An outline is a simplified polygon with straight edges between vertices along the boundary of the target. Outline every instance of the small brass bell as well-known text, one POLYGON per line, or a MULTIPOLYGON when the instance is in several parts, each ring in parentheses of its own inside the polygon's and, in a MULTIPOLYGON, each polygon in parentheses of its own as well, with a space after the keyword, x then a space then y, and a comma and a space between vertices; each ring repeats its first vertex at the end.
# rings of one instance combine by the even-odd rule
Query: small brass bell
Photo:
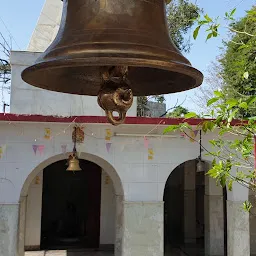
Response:
POLYGON ((69 171, 73 171, 74 172, 83 170, 80 167, 79 163, 79 159, 77 158, 75 154, 74 154, 70 156, 69 161, 69 165, 67 169, 65 170, 69 171))
POLYGON ((142 96, 175 93, 191 89, 201 85, 203 78, 202 73, 191 66, 190 62, 179 51, 170 38, 165 14, 166 4, 169 0, 82 0, 64 0, 62 18, 59 31, 54 41, 40 57, 33 66, 26 68, 22 73, 22 77, 25 82, 40 88, 60 92, 73 94, 97 96, 101 107, 105 110, 109 122, 115 125, 123 123, 127 112, 133 101, 133 96, 142 96), (119 116, 116 120, 113 116, 113 112, 118 112, 119 116))

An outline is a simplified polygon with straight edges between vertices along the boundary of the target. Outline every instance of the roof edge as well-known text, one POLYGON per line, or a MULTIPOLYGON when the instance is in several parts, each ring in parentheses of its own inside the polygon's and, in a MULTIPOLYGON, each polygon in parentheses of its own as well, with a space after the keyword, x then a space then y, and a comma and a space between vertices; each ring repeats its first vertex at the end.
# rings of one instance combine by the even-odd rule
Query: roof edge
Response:
MULTIPOLYGON (((45 123, 72 123, 70 122, 79 123, 105 124, 109 124, 105 116, 73 116, 67 117, 57 116, 35 115, 14 114, 12 113, 0 113, 0 122, 22 122, 45 123)), ((208 119, 195 119, 173 118, 158 118, 136 117, 126 117, 125 123, 123 124, 130 125, 176 125, 183 122, 187 122, 191 125, 197 125, 208 119)))

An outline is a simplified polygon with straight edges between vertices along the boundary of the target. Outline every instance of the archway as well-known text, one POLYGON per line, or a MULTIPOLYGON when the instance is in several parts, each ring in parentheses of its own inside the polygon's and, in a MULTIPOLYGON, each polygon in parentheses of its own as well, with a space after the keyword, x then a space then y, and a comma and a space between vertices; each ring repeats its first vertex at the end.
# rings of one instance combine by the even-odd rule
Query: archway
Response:
MULTIPOLYGON (((80 172, 80 178, 86 183, 86 178, 91 180, 86 184, 90 189, 88 195, 97 199, 92 202, 90 209, 94 208, 90 215, 92 218, 87 223, 87 236, 88 234, 88 224, 91 231, 95 235, 90 237, 81 247, 86 247, 101 248, 101 242, 111 245, 116 245, 115 252, 116 256, 121 249, 122 225, 122 212, 123 189, 120 179, 114 168, 107 162, 103 159, 91 154, 82 153, 80 157, 81 161, 81 166, 84 171, 80 172), (111 211, 107 211, 107 207, 102 206, 102 201, 99 200, 103 192, 103 201, 112 200, 111 211), (91 172, 95 177, 93 179, 91 175, 83 175, 89 167, 95 170, 91 172), (100 221, 103 228, 94 228, 100 225, 100 221), (102 187, 105 191, 101 191, 102 187), (105 238, 101 239, 103 235, 105 238), (108 230, 109 228, 113 231, 108 230), (97 208, 95 212, 95 207, 97 208), (110 218, 110 220, 105 218, 110 218)), ((28 202, 31 185, 35 186, 37 182, 40 183, 40 176, 44 185, 44 180, 54 188, 54 182, 64 183, 68 184, 68 178, 66 175, 66 181, 59 175, 52 176, 52 173, 59 168, 58 165, 63 168, 55 173, 59 173, 63 172, 67 175, 65 163, 67 156, 61 154, 48 159, 35 168, 26 179, 21 193, 20 204, 19 239, 19 256, 23 256, 24 252, 26 231, 26 216, 29 212, 27 207, 30 202, 28 202), (54 181, 49 182, 54 176, 54 181)), ((86 233, 84 229, 84 224, 85 219, 81 218, 81 214, 76 214, 76 221, 81 224, 76 226, 78 230, 75 236, 71 238, 63 237, 69 229, 63 226, 63 219, 65 214, 58 218, 58 221, 51 228, 55 227, 55 242, 56 242, 56 231, 62 231, 61 237, 57 237, 63 243, 63 249, 68 248, 67 240, 71 241, 77 240, 79 234, 85 237, 86 233)), ((41 236, 40 249, 61 249, 60 244, 48 244, 43 241, 41 236)), ((71 211, 76 205, 76 211, 85 211, 85 208, 77 207, 79 205, 78 200, 74 205, 74 197, 70 202, 74 207, 68 207, 71 211)), ((47 203, 42 203, 42 215, 49 211, 50 207, 47 207, 47 203), (46 205, 46 211, 43 210, 46 205)), ((45 234, 47 224, 42 224, 42 234, 45 234)), ((52 207, 58 207, 54 203, 49 201, 49 190, 47 200, 52 207)), ((64 200, 54 200, 59 201, 59 205, 63 205, 64 200)), ((77 187, 83 187, 81 182, 78 182, 77 187)), ((38 250, 38 244, 36 249, 32 247, 27 249, 38 250)), ((49 224, 49 215, 45 222, 49 224)), ((65 192, 65 189, 60 189, 62 194, 65 192)), ((53 211, 56 218, 56 212, 60 213, 60 211, 53 211)), ((79 193, 79 189, 76 189, 76 194, 79 193)), ((86 192, 80 190, 81 194, 86 192)))
POLYGON ((165 251, 166 255, 178 253, 181 251, 198 255, 204 251, 204 196, 205 186, 204 182, 205 178, 205 173, 196 171, 197 160, 191 160, 177 166, 171 173, 166 182, 164 193, 164 212, 165 214, 164 223, 165 251))

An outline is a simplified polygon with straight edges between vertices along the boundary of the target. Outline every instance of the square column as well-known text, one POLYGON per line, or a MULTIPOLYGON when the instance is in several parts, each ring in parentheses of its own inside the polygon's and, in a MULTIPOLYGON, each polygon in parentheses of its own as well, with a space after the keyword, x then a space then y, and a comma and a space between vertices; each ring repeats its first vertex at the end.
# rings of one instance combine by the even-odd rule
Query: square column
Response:
POLYGON ((184 237, 185 243, 196 243, 196 176, 195 161, 189 161, 185 163, 184 168, 184 237))
POLYGON ((224 255, 224 223, 223 200, 223 196, 217 195, 205 195, 205 255, 210 256, 220 256, 224 255))
POLYGON ((242 207, 243 206, 243 202, 242 201, 238 202, 234 201, 227 201, 227 218, 228 240, 227 242, 228 246, 228 256, 250 256, 250 241, 249 220, 249 213, 245 211, 242 207))
POLYGON ((124 212, 123 207, 123 196, 117 195, 116 196, 116 227, 115 244, 115 256, 122 256, 123 236, 123 216, 124 212))
POLYGON ((224 256, 224 210, 223 191, 222 187, 216 185, 216 180, 215 180, 207 175, 205 178, 205 195, 204 200, 205 208, 204 212, 205 218, 205 255, 210 256, 224 256))
POLYGON ((164 234, 163 233, 163 202, 130 202, 124 201, 124 226, 123 245, 122 256, 133 256, 137 255, 142 256, 163 256, 164 252, 163 247, 164 234))
POLYGON ((18 204, 10 205, 2 205, 4 204, 0 205, 0 255, 3 256, 17 256, 18 254, 18 224, 19 206, 18 204))
POLYGON ((21 197, 20 200, 19 216, 18 229, 18 256, 24 256, 25 252, 25 233, 26 219, 27 201, 27 197, 21 197))

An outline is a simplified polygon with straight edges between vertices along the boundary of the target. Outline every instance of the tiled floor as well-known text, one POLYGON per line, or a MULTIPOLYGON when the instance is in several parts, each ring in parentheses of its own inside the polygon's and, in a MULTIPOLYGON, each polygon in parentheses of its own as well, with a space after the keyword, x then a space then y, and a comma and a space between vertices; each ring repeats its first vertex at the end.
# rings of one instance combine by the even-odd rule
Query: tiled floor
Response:
MULTIPOLYGON (((26 251, 25 256, 114 256, 114 255, 113 251, 98 251, 70 250, 56 250, 54 251, 47 251, 31 252, 27 252, 26 251)), ((166 251, 165 256, 202 256, 204 255, 203 251, 198 248, 195 246, 190 245, 190 246, 187 245, 186 247, 178 248, 172 248, 166 249, 166 251)))
MULTIPOLYGON (((79 251, 81 252, 75 251, 70 251, 63 250, 59 251, 47 251, 31 252, 27 252, 26 251, 25 256, 114 256, 114 253, 112 252, 97 252, 79 251)), ((166 256, 188 256, 185 254, 181 251, 177 249, 173 249, 167 253, 166 252, 166 256)))

